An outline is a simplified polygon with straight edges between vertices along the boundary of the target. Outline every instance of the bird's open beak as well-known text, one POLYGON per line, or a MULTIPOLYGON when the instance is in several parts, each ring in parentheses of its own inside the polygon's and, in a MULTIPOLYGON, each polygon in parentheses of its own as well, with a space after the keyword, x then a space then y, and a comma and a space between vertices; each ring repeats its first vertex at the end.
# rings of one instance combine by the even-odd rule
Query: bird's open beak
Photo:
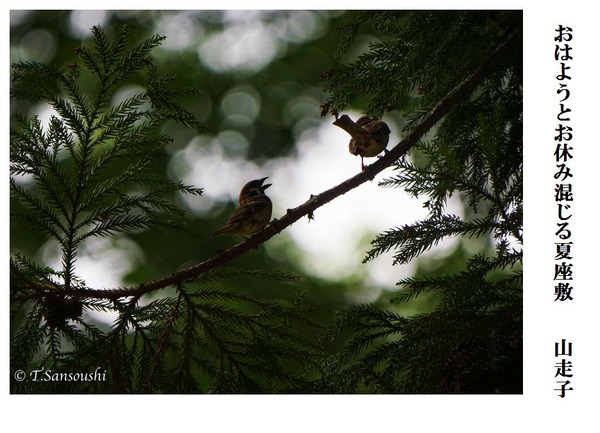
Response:
MULTIPOLYGON (((261 190, 265 190, 273 184, 266 184, 261 186, 261 190)), ((267 177, 260 179, 262 185, 263 182, 264 183, 265 180, 269 178, 267 177)))

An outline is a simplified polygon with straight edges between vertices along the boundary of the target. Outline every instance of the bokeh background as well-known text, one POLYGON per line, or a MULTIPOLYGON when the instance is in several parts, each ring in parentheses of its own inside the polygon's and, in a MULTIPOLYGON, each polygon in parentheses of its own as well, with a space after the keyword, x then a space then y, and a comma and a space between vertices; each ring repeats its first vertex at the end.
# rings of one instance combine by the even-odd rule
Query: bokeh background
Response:
MULTIPOLYGON (((268 176, 273 186, 266 191, 274 203, 273 217, 280 217, 290 208, 358 173, 361 159, 347 153, 348 135, 332 124, 332 116, 320 117, 320 107, 326 96, 321 90, 319 74, 334 66, 333 53, 339 42, 330 32, 334 27, 351 22, 358 11, 23 11, 10 11, 10 62, 34 61, 67 65, 75 59, 74 48, 89 41, 91 26, 100 24, 110 37, 121 24, 128 24, 134 39, 140 41, 155 33, 168 37, 152 54, 161 73, 176 73, 179 86, 202 89, 201 95, 183 102, 210 128, 206 134, 169 123, 163 131, 174 138, 164 162, 157 170, 204 190, 202 197, 175 197, 195 227, 207 235, 220 226, 235 207, 239 190, 249 180, 268 176)), ((283 269, 303 277, 301 286, 269 287, 258 281, 239 281, 237 287, 260 297, 289 299, 306 290, 308 302, 317 306, 320 319, 325 323, 343 306, 367 302, 384 302, 402 278, 425 272, 431 275, 459 270, 464 256, 490 247, 485 240, 448 239, 410 265, 392 266, 391 254, 362 263, 374 235, 425 217, 423 203, 398 190, 379 187, 377 182, 392 173, 389 168, 376 178, 317 210, 314 220, 303 219, 256 250, 231 263, 237 267, 283 269)), ((78 254, 77 273, 92 288, 111 288, 144 282, 192 265, 239 241, 236 237, 223 236, 210 241, 158 230, 122 234, 111 238, 90 238, 78 254)), ((11 252, 21 251, 45 264, 60 270, 60 247, 19 224, 11 222, 11 252)), ((351 60, 367 50, 369 43, 380 38, 376 31, 364 28, 343 61, 351 60)), ((11 101, 11 110, 48 119, 53 110, 47 105, 28 105, 22 101, 11 101)), ((433 309, 436 299, 426 296, 397 307, 404 315, 433 309)), ((394 110, 383 118, 391 126, 390 147, 401 141, 402 117, 394 110)), ((459 196, 451 198, 448 211, 462 217, 465 211, 459 196)), ((140 90, 133 83, 118 89, 115 100, 140 90)), ((364 107, 359 102, 346 113, 356 120, 364 107)), ((111 318, 104 315, 93 319, 110 324, 111 318)))

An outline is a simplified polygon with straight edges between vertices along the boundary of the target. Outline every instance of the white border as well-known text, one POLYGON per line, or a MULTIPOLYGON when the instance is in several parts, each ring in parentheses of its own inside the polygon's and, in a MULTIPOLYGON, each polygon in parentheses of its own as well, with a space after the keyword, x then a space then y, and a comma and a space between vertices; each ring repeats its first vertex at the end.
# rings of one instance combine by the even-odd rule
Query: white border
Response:
MULTIPOLYGON (((594 115, 598 110, 598 17, 584 0, 534 2, 518 1, 420 1, 377 1, 366 4, 353 1, 310 1, 300 3, 258 1, 246 6, 255 9, 336 9, 389 8, 424 9, 524 9, 525 118, 525 323, 525 387, 523 396, 438 396, 416 395, 380 396, 8 396, 8 290, 2 298, 6 341, 0 377, 5 398, 2 402, 4 425, 17 425, 29 431, 62 429, 72 426, 91 432, 130 428, 139 431, 166 431, 195 429, 210 431, 317 431, 377 431, 384 428, 403 430, 413 428, 419 431, 505 432, 507 428, 551 432, 582 432, 599 425, 590 403, 598 400, 595 391, 600 389, 600 371, 598 367, 599 293, 595 271, 598 267, 596 216, 598 147, 594 115), (577 76, 571 86, 576 132, 574 170, 576 191, 575 260, 576 284, 575 301, 567 305, 553 302, 552 260, 556 206, 552 199, 553 183, 553 130, 557 104, 555 74, 557 70, 553 57, 553 29, 559 22, 574 27, 574 60, 571 65, 577 76), (564 401, 554 395, 553 341, 565 337, 574 342, 573 391, 564 401)), ((195 2, 134 1, 125 5, 130 9, 216 9, 195 2)), ((81 9, 81 2, 65 1, 59 2, 24 1, 7 3, 10 9, 81 9)), ((3 49, 8 48, 9 10, 5 8, 1 16, 5 39, 3 49)), ((8 67, 5 63, 2 74, 4 101, 8 101, 8 67)), ((7 287, 8 255, 6 247, 0 263, 7 287)), ((241 8, 239 2, 221 1, 217 9, 241 8)), ((102 9, 123 9, 122 2, 104 1, 102 9)), ((7 187, 3 183, 1 191, 7 195, 7 187)), ((3 125, 9 122, 5 113, 3 125)), ((7 206, 3 215, 8 218, 7 206)))

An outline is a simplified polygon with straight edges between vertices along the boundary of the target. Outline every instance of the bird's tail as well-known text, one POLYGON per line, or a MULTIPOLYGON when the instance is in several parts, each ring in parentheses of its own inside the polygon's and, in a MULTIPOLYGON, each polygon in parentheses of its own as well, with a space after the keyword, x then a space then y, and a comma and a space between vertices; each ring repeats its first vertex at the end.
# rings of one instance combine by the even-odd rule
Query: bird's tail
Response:
POLYGON ((357 135, 364 134, 367 132, 360 126, 355 123, 349 116, 344 114, 332 123, 336 126, 340 127, 353 137, 357 135))

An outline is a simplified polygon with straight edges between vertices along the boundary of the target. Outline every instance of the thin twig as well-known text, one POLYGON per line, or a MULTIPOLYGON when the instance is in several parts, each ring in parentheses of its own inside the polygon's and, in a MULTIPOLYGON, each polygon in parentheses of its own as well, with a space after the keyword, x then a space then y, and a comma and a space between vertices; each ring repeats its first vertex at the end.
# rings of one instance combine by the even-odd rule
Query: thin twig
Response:
POLYGON ((445 115, 458 103, 469 96, 484 79, 489 71, 496 67, 502 58, 513 49, 513 45, 519 41, 519 31, 510 36, 487 57, 476 70, 448 93, 429 113, 423 120, 408 133, 404 139, 388 152, 361 172, 338 185, 317 195, 311 196, 305 203, 288 211, 282 218, 273 220, 268 226, 245 241, 218 253, 209 259, 188 268, 177 271, 167 276, 137 286, 112 289, 74 289, 62 292, 74 296, 112 299, 121 297, 138 296, 167 287, 192 281, 207 271, 229 262, 263 243, 303 217, 312 215, 316 209, 368 181, 373 180, 376 175, 396 162, 414 145, 445 115))

